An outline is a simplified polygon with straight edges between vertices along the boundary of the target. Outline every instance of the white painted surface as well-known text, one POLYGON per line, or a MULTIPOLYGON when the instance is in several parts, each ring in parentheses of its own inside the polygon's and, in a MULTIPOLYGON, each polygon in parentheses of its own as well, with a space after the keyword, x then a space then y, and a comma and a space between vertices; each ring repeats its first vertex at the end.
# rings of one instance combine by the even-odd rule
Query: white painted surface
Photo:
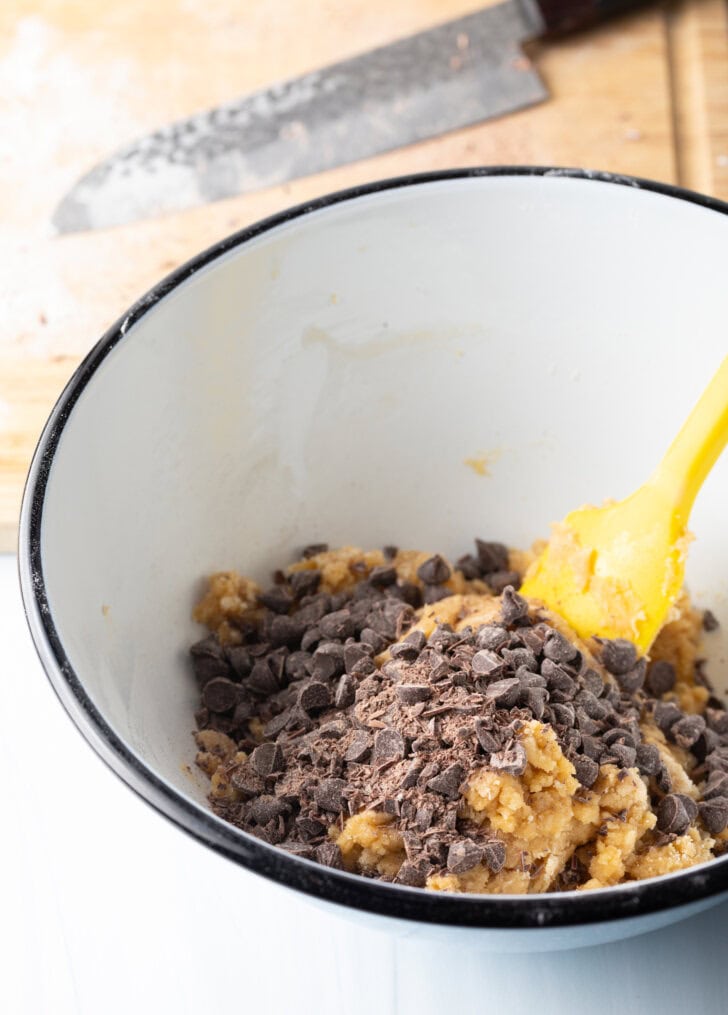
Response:
POLYGON ((727 1008, 728 974, 725 951, 728 903, 661 931, 620 943, 533 956, 501 956, 453 945, 402 939, 349 923, 225 861, 183 835, 143 803, 106 768, 79 735, 55 699, 34 652, 21 610, 13 557, 0 556, 0 611, 4 659, 0 783, 4 817, 0 839, 0 1011, 15 1015, 167 1015, 198 1015, 222 1011, 309 1015, 431 1015, 462 1010, 492 1013, 562 1015, 591 1007, 602 1015, 670 1015, 690 1011, 706 1015, 723 1015, 727 1008))

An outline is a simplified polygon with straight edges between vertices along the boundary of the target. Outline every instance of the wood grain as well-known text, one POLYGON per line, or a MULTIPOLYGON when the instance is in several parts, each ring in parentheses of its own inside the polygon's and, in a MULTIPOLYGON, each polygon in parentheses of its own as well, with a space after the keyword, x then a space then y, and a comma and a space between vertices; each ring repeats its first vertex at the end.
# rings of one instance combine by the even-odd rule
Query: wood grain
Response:
POLYGON ((183 260, 235 229, 280 208, 344 186, 401 173, 474 164, 525 163, 585 166, 679 182, 728 197, 728 111, 725 0, 683 0, 669 8, 654 7, 557 44, 528 47, 552 94, 548 103, 437 139, 278 187, 147 222, 89 234, 55 238, 48 223, 55 205, 80 174, 124 142, 172 119, 476 9, 475 0, 267 0, 185 0, 126 0, 99 4, 92 0, 5 0, 0 11, 0 284, 4 310, 0 336, 0 549, 13 549, 23 479, 41 427, 62 386, 83 354, 136 297, 183 260))

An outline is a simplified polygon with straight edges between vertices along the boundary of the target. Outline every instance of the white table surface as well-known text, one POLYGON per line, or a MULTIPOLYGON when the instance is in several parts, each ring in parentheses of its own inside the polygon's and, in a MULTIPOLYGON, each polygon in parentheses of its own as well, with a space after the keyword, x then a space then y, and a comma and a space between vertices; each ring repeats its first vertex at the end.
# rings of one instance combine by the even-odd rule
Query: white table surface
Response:
POLYGON ((352 925, 226 861, 182 834, 137 798, 91 751, 57 702, 33 650, 23 616, 13 557, 0 555, 0 605, 4 691, 0 745, 0 797, 4 813, 0 842, 0 1011, 9 1015, 73 1015, 246 1013, 340 1015, 425 1015, 442 1012, 568 1013, 591 1009, 601 1015, 641 1013, 716 1015, 728 1013, 728 903, 663 930, 621 943, 566 952, 511 956, 412 941, 352 925))

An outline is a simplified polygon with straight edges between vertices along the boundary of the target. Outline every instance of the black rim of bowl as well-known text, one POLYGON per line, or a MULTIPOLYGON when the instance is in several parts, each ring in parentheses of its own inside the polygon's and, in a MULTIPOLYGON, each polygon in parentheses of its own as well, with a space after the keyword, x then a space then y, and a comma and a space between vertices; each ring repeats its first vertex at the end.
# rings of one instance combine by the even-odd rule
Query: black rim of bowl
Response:
POLYGON ((372 880, 302 860, 232 827, 184 796, 158 776, 120 739, 91 701, 65 653, 48 604, 41 557, 41 536, 45 491, 56 448, 73 407, 104 358, 151 308, 196 272, 225 253, 280 225, 343 202, 395 189, 452 180, 512 176, 565 177, 645 190, 728 215, 727 203, 673 186, 628 176, 587 170, 532 166, 494 166, 424 173, 381 180, 326 195, 266 218, 222 240, 182 265, 149 291, 103 335, 75 371, 58 400, 39 439, 26 482, 21 513, 18 558, 24 608, 36 650, 56 694, 84 737, 115 773, 143 799, 188 834, 224 856, 276 882, 339 905, 386 916, 432 924, 499 929, 519 929, 584 925, 644 915, 706 899, 728 890, 728 856, 674 874, 590 892, 517 896, 460 895, 413 889, 372 880))

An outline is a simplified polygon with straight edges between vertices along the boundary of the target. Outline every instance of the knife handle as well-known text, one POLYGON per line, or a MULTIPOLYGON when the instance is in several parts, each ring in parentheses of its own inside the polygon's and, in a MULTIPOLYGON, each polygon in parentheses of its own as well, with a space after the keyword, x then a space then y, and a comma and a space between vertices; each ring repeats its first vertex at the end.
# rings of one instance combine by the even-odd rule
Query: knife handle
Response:
POLYGON ((640 0, 535 0, 543 19, 545 27, 543 35, 548 36, 559 35, 583 28, 610 17, 641 6, 640 0))

